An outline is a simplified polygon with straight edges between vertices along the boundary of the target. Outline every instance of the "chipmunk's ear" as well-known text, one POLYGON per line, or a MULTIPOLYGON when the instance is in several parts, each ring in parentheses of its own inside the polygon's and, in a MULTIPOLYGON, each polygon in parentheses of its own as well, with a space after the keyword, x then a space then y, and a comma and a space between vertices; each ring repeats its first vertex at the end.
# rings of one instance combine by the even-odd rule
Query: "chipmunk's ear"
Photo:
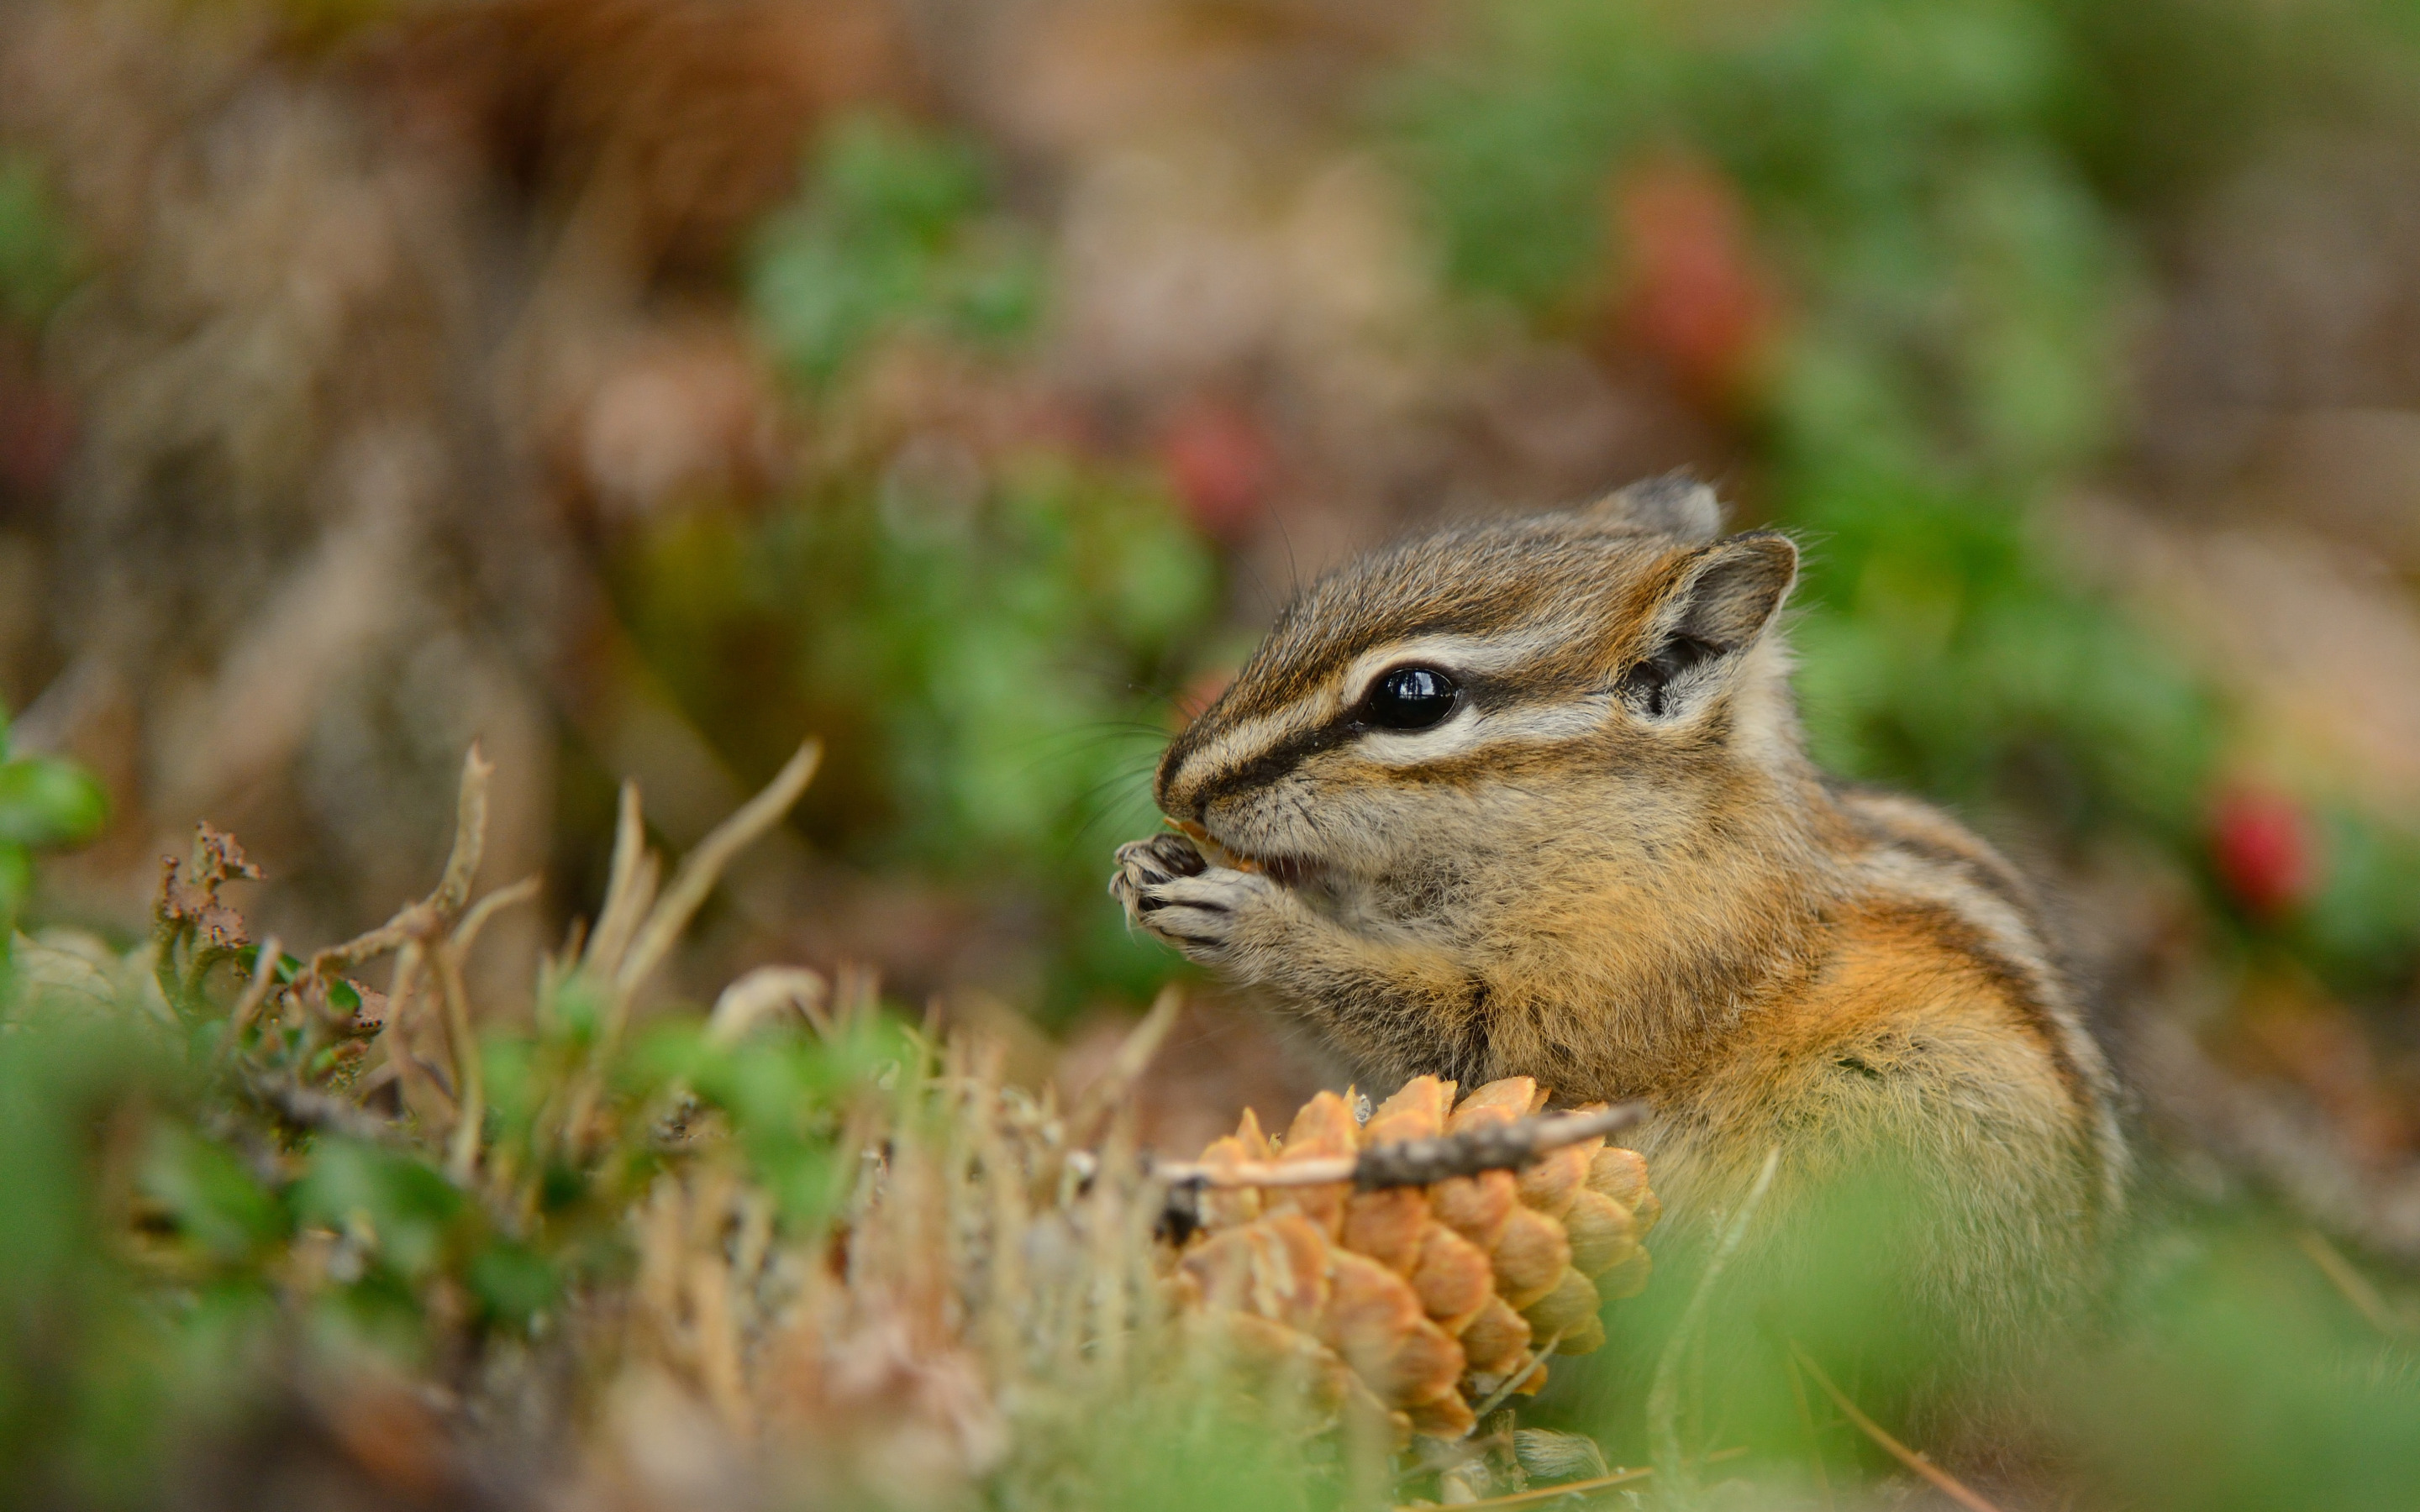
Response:
POLYGON ((1710 541, 1719 535, 1723 512, 1714 490, 1684 471, 1679 471, 1635 483, 1589 506, 1585 513, 1612 527, 1628 532, 1667 535, 1690 544, 1710 541))
POLYGON ((1777 533, 1758 531, 1700 548, 1646 617, 1647 631, 1619 683, 1621 698, 1634 711, 1653 717, 1668 717, 1695 705, 1720 685, 1743 653, 1763 638, 1795 580, 1800 555, 1793 541, 1777 533))

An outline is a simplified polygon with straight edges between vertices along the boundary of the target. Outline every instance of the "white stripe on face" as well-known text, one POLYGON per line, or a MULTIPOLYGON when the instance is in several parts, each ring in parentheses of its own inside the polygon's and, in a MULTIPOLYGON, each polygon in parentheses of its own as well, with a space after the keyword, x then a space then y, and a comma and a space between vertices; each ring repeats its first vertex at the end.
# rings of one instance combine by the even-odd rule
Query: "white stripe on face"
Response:
POLYGON ((1379 675, 1401 667, 1432 666, 1458 681, 1471 674, 1496 675, 1525 666, 1569 640, 1569 630, 1559 626, 1541 626, 1484 639, 1455 634, 1415 638, 1374 648, 1354 658, 1333 685, 1338 708, 1357 702, 1379 675))
POLYGON ((1445 722, 1429 730, 1411 732, 1372 731, 1362 736, 1356 748, 1370 761, 1392 767, 1410 767, 1456 757, 1474 750, 1501 747, 1550 744, 1582 736, 1601 728, 1612 703, 1610 694, 1591 694, 1559 704, 1484 713, 1466 703, 1445 722))

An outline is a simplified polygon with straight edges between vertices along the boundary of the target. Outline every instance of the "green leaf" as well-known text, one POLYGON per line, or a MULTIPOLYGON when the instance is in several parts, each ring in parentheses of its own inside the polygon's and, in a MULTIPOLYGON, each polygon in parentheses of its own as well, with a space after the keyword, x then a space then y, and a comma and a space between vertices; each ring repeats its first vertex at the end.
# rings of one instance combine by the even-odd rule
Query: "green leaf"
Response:
POLYGON ((9 946, 9 935, 25 900, 31 893, 33 882, 32 857, 28 848, 19 843, 0 841, 0 957, 4 957, 9 946))
POLYGON ((465 1278, 484 1307, 494 1317, 519 1326, 526 1326, 534 1317, 553 1304, 560 1291, 556 1270, 543 1256, 520 1244, 505 1242, 489 1244, 472 1258, 465 1278))
POLYGON ((0 841, 45 848, 79 843, 98 833, 108 819, 107 798, 98 782, 75 764, 47 757, 29 757, 0 764, 0 841))
POLYGON ((279 1204, 231 1152, 175 1123, 157 1124, 137 1178, 138 1189, 165 1210, 181 1234, 223 1260, 240 1260, 280 1239, 287 1228, 279 1204))
POLYGON ((397 1272, 411 1278, 427 1274, 439 1265, 457 1223, 471 1217, 467 1197, 428 1163, 412 1155, 348 1140, 329 1139, 317 1146, 310 1169, 295 1187, 293 1198, 298 1215, 304 1221, 347 1233, 366 1226, 380 1257, 397 1272))
POLYGON ((0 160, 0 316, 29 326, 42 320, 75 285, 77 257, 72 236, 37 162, 14 153, 0 160))

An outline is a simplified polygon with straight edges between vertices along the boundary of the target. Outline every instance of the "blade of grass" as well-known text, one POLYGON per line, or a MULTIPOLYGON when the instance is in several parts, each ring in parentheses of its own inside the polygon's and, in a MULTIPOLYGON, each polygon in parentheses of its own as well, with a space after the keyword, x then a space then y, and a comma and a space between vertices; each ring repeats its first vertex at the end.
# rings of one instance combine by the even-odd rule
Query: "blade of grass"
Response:
POLYGON ((1682 1456, 1679 1423, 1681 1365, 1686 1350, 1702 1327, 1713 1296, 1725 1269, 1743 1243, 1756 1213, 1776 1178, 1782 1154, 1777 1145, 1768 1152, 1752 1185, 1730 1218, 1656 1364, 1646 1406, 1652 1456, 1663 1473, 1658 1485, 1658 1500, 1670 1506, 1689 1506, 1696 1499, 1696 1485, 1682 1456))

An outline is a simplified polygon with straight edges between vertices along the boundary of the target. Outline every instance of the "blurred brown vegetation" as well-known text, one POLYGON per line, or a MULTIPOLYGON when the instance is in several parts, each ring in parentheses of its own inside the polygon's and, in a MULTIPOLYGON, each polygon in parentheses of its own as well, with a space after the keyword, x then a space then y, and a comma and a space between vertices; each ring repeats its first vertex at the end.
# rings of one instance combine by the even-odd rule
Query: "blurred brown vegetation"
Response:
MULTIPOLYGON (((499 914, 466 967, 491 1027, 579 1040, 533 998, 538 959, 606 887, 620 780, 638 780, 656 840, 687 850, 814 734, 829 753, 799 815, 737 861, 642 1008, 702 1002, 753 965, 811 963, 875 1023, 872 983, 980 1039, 981 1128, 1032 1156, 1030 1234, 1078 1297, 1059 1108, 1118 1098, 1123 1139, 1190 1150, 1251 1109, 1280 1125, 1324 1070, 1286 1029, 1200 990, 1137 1089, 1118 1054, 1171 960, 1125 936, 1097 887, 1110 845, 1154 825, 1139 774, 1299 581, 1401 529, 1569 500, 1682 466, 1810 548, 1800 625, 1809 725, 1827 761, 1949 800, 2055 886, 2153 1151, 2147 1210, 2218 1215, 2144 1263, 2145 1289, 2233 1248, 2230 1225, 2295 1238, 2175 1307, 2190 1349, 2108 1367, 2115 1482, 2149 1505, 2387 1504, 2411 1441, 2408 1280, 2420 1257, 2420 64, 2408 13, 2358 0, 1480 4, 1410 0, 0 0, 0 703, 10 754, 70 756, 99 776, 116 817, 91 845, 48 857, 22 922, 144 939, 161 868, 204 820, 238 834, 270 878, 241 901, 257 934, 337 941, 381 922, 440 870, 465 747, 494 762, 485 879, 543 878, 541 906, 499 914)), ((765 1220, 767 1171, 721 1145, 656 1187, 600 1159, 579 1215, 636 1247, 597 1269, 557 1231, 565 1307, 650 1363, 595 1401, 525 1323, 471 1317, 462 1277, 431 1270, 406 1301, 442 1359, 419 1378, 306 1354, 254 1365, 271 1409, 195 1458, 186 1504, 429 1505, 513 1501, 543 1473, 516 1457, 583 1413, 597 1504, 694 1504, 752 1494, 722 1451, 785 1411, 827 1496, 969 1497, 1003 1457, 1002 1385, 1127 1388, 970 1334, 935 1250, 940 1186, 887 1211, 890 1276, 814 1282, 822 1313, 714 1314, 736 1234, 765 1220), (737 1339, 790 1349, 734 1389, 737 1339)), ((354 1304, 355 1283, 284 1273, 335 1242, 284 1172, 256 1202, 294 1207, 243 1284, 354 1304)), ((820 1211, 752 1251, 771 1296, 830 1255, 820 1211)), ((796 1103, 840 1126, 872 1093, 801 1052, 796 1103)), ((1226 1445, 1145 1484, 1262 1488, 1226 1445)), ((26 848, 0 791, 0 947, 26 848)), ((1062 1403, 1021 1465, 1108 1433, 1062 1403)), ((88 936, 52 935, 47 959, 128 971, 88 936)))
MULTIPOLYGON (((1158 658, 1147 713, 1212 686, 1295 582, 1403 527, 1563 499, 1681 465, 1715 478, 1745 519, 1811 520, 1775 484, 1772 349, 1822 313, 1764 193, 1688 142, 1636 156, 1591 191, 1613 250, 1535 311, 1458 287, 1420 185, 1371 125, 1387 86, 1477 48, 1481 23, 1455 6, 1322 0, 514 0, 471 5, 18 0, 0 15, 0 143, 38 175, 72 250, 56 299, 0 332, 0 687, 21 748, 73 755, 102 776, 119 817, 101 841, 47 872, 45 916, 137 931, 158 865, 202 817, 240 833, 274 879, 257 912, 287 938, 338 938, 383 918, 433 868, 460 750, 475 737, 497 764, 495 874, 544 873, 551 914, 499 926, 478 964, 488 1002, 523 996, 535 952, 600 880, 615 779, 637 777, 664 839, 690 842, 817 723, 832 763, 802 822, 738 868, 676 996, 763 960, 869 961, 899 993, 1020 1037, 1033 1076, 1060 1053, 1014 1019, 1061 967, 1039 946, 1065 907, 1017 869, 902 863, 871 705, 792 683, 759 613, 732 629, 708 612, 742 592, 703 569, 669 618, 652 607, 693 540, 722 549, 837 494, 941 496, 1039 449, 1139 485, 1221 569, 1216 611, 1158 658), (1003 351, 913 327, 881 332, 837 375, 799 380, 746 286, 764 225, 799 197, 814 142, 868 111, 980 146, 996 217, 1036 247, 1044 309, 1029 340, 1003 351)), ((2149 125, 2096 162, 2128 255, 2105 446, 2052 474, 2026 523, 2078 590, 2158 642, 2222 705, 2207 851, 2053 834, 1983 804, 1998 833, 2067 883, 2088 963, 2147 1017, 2124 1025, 2151 1108, 2384 1247, 2420 1256, 2420 1058, 2408 975, 2356 995, 2257 932, 2304 895, 2321 803, 2408 825, 2420 795, 2420 134, 2296 102, 2336 86, 2319 65, 2257 49, 2145 70, 2140 96, 2092 107, 2149 125), (2225 92, 2251 67, 2242 118, 2196 134, 2164 88, 2225 92)), ((1205 1019, 1181 1138, 1246 1101, 1274 1116, 1303 1089, 1246 1025, 1205 1019)), ((1130 964, 1071 978, 1077 1078, 1155 969, 1130 964)), ((2093 34, 2120 64, 2174 22, 2093 34)), ((1705 35, 1779 23, 1752 5, 1705 35)))

